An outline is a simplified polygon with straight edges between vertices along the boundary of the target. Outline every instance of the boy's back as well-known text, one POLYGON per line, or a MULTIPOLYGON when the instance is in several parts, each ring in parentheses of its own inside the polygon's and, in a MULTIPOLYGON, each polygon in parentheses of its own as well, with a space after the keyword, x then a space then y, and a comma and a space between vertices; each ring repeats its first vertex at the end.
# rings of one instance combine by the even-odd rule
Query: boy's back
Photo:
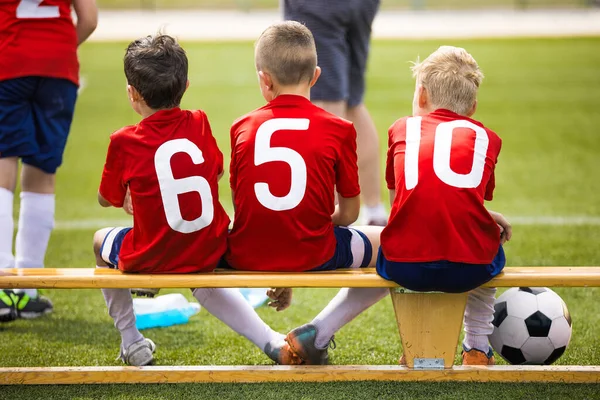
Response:
POLYGON ((71 16, 71 0, 45 0, 41 6, 41 1, 23 0, 5 0, 0 2, 0 55, 0 80, 29 76, 40 76, 67 79, 77 84, 79 68, 77 57, 77 35, 71 16))
POLYGON ((123 128, 112 135, 100 189, 101 195, 114 206, 121 207, 128 187, 130 191, 134 212, 134 230, 125 236, 119 255, 119 269, 126 271, 156 273, 181 273, 207 271, 214 269, 221 255, 225 252, 227 227, 230 221, 218 200, 218 177, 223 171, 223 158, 212 135, 206 115, 201 111, 188 111, 175 108, 159 111, 135 125, 123 128))
POLYGON ((303 271, 317 267, 331 258, 336 247, 332 218, 335 202, 334 195, 335 189, 342 196, 348 198, 359 195, 356 153, 356 133, 351 123, 335 116, 315 106, 305 97, 294 95, 280 95, 263 107, 239 119, 231 128, 232 155, 230 177, 235 209, 235 223, 229 238, 227 260, 234 268, 249 270, 303 271))
POLYGON ((498 251, 500 240, 499 228, 483 205, 484 200, 491 200, 495 184, 494 169, 501 146, 501 140, 496 134, 478 122, 448 110, 439 109, 422 117, 403 118, 395 122, 389 130, 389 146, 386 178, 389 189, 396 192, 388 225, 382 232, 382 249, 387 260, 401 262, 423 262, 443 260, 471 264, 489 264, 498 251))

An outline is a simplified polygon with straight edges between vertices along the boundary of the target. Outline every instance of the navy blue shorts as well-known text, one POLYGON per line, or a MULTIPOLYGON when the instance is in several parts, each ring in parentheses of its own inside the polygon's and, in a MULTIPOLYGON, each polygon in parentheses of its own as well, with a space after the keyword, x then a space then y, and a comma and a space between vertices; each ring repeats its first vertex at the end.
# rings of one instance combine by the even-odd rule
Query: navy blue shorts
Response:
POLYGON ((77 96, 77 85, 67 80, 61 79, 41 77, 25 77, 0 81, 0 157, 20 157, 24 163, 38 168, 47 173, 53 174, 62 163, 62 158, 73 117, 75 104, 77 96))
POLYGON ((372 23, 379 7, 380 0, 283 0, 284 19, 297 21, 306 25, 311 31, 315 39, 318 59, 318 64, 322 70, 321 76, 311 91, 311 100, 338 101, 345 100, 350 108, 359 105, 363 102, 365 87, 365 74, 370 44, 371 28, 372 23))
POLYGON ((110 268, 117 269, 118 267, 119 255, 123 240, 128 232, 133 229, 129 227, 118 227, 110 230, 105 237, 103 241, 102 245, 100 249, 100 254, 103 261, 107 263, 110 268))
POLYGON ((380 247, 377 262, 377 271, 379 275, 388 280, 394 281, 404 288, 416 291, 437 291, 451 293, 460 293, 467 292, 476 288, 487 282, 500 273, 506 264, 504 249, 500 246, 497 254, 491 264, 467 264, 443 261, 412 263, 394 262, 386 259, 380 247))
POLYGON ((372 246, 365 234, 355 229, 335 226, 334 231, 336 239, 336 249, 332 258, 321 266, 312 269, 312 271, 320 271, 333 270, 343 268, 352 268, 367 267, 372 257, 372 246))

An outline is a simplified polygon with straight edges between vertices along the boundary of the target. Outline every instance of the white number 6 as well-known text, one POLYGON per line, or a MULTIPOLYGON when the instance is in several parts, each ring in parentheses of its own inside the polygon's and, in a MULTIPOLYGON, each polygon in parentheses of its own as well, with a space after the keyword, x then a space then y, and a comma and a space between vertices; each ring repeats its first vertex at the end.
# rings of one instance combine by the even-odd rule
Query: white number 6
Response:
POLYGON ((192 176, 180 179, 174 179, 171 167, 171 158, 177 153, 183 152, 189 155, 194 164, 200 164, 204 162, 202 151, 192 142, 187 139, 176 139, 164 143, 158 149, 154 157, 156 171, 167 222, 173 230, 183 233, 190 233, 201 230, 212 223, 214 215, 213 199, 209 183, 203 176, 192 176), (183 220, 179 204, 178 195, 189 192, 197 192, 200 196, 202 204, 202 214, 193 221, 183 220))
POLYGON ((276 211, 283 211, 295 208, 302 200, 305 194, 307 182, 307 171, 305 162, 301 155, 295 151, 286 147, 271 147, 270 143, 273 133, 279 130, 307 130, 309 126, 309 119, 285 118, 277 118, 266 121, 262 124, 257 131, 255 139, 255 155, 254 160, 256 166, 269 162, 278 161, 287 163, 291 169, 291 182, 289 194, 280 197, 273 195, 269 189, 268 183, 264 182, 259 182, 254 185, 255 193, 259 202, 266 208, 276 211))
POLYGON ((16 10, 16 18, 56 18, 60 17, 59 6, 55 6, 47 5, 42 6, 41 4, 43 0, 21 0, 16 10))

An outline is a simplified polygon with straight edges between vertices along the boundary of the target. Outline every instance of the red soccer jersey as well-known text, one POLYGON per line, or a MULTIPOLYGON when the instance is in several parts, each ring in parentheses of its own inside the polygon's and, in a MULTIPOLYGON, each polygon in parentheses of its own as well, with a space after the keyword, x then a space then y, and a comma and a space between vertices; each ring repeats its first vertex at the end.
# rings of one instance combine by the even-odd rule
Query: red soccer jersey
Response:
POLYGON ((79 67, 77 56, 77 37, 76 30, 71 17, 71 0, 0 0, 0 81, 10 79, 28 76, 39 76, 66 79, 78 85, 79 67))
POLYGON ((231 128, 232 152, 230 174, 230 181, 235 209, 234 225, 229 237, 226 259, 233 268, 245 270, 278 271, 303 271, 315 268, 323 264, 333 256, 336 244, 331 216, 334 211, 335 203, 334 190, 347 199, 361 194, 358 179, 356 147, 356 131, 351 123, 335 116, 314 105, 304 97, 292 95, 280 95, 268 104, 237 120, 231 128))
POLYGON ((441 109, 422 117, 403 118, 395 122, 389 130, 389 146, 387 159, 386 178, 388 189, 396 191, 389 221, 381 236, 381 246, 386 259, 397 262, 426 262, 444 260, 454 262, 474 264, 489 264, 496 255, 500 242, 500 232, 496 224, 484 206, 484 200, 492 200, 495 185, 494 170, 501 147, 501 140, 495 133, 476 121, 441 109))
POLYGON ((112 134, 99 191, 101 195, 115 207, 121 207, 128 187, 131 193, 134 211, 133 230, 126 234, 119 255, 119 269, 129 272, 158 273, 181 273, 213 271, 226 249, 227 229, 230 221, 218 198, 218 177, 223 171, 223 157, 218 148, 205 113, 201 111, 186 111, 175 108, 156 112, 136 125, 123 128, 112 134))

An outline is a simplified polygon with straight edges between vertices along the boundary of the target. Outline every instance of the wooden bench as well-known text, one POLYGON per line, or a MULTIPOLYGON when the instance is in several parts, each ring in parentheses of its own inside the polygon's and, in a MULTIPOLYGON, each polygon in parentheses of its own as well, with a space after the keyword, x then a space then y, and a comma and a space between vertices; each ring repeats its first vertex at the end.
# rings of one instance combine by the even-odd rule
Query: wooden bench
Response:
MULTIPOLYGON (((56 269, 0 269, 0 288, 48 288, 57 289, 130 288, 255 287, 335 288, 348 287, 381 287, 390 289, 403 347, 407 360, 407 366, 293 366, 171 367, 167 366, 147 367, 60 367, 38 368, 0 368, 0 384, 62 384, 107 383, 247 382, 300 381, 393 380, 526 382, 532 381, 555 382, 600 383, 600 366, 517 366, 471 367, 453 366, 467 298, 467 294, 417 293, 404 290, 394 283, 380 278, 372 268, 318 272, 292 273, 266 273, 223 270, 203 274, 163 275, 124 274, 117 270, 86 268, 70 268, 56 269)), ((536 286, 563 287, 600 287, 600 267, 508 267, 499 275, 484 286, 497 287, 536 286)))

